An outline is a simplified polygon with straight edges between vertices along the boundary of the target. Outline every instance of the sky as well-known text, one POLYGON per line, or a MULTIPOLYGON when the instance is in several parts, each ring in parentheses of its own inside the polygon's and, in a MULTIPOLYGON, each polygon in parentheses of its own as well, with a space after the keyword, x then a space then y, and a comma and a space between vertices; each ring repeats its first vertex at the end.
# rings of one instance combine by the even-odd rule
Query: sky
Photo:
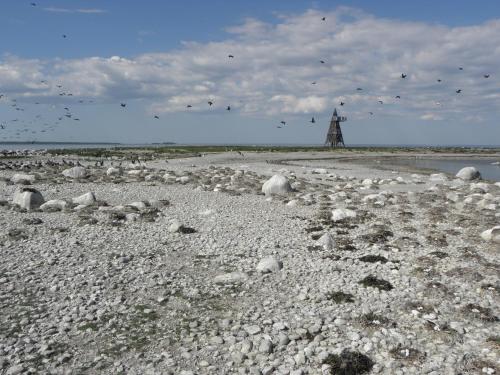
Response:
POLYGON ((136 143, 169 142, 198 144, 323 144, 334 107, 348 119, 342 126, 345 144, 500 145, 500 2, 451 0, 413 2, 390 0, 319 1, 283 0, 181 1, 133 0, 1 0, 0 5, 0 141, 60 141, 136 143))

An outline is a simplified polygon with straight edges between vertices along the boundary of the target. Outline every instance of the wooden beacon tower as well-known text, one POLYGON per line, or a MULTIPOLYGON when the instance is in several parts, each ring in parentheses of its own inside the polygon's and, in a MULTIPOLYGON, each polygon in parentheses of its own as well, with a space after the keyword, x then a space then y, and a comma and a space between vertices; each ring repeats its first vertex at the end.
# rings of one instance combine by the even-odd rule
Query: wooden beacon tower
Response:
POLYGON ((341 147, 339 146, 345 147, 341 129, 340 122, 343 122, 347 120, 347 118, 343 116, 338 116, 336 108, 335 108, 330 124, 326 139, 325 144, 331 147, 341 147))

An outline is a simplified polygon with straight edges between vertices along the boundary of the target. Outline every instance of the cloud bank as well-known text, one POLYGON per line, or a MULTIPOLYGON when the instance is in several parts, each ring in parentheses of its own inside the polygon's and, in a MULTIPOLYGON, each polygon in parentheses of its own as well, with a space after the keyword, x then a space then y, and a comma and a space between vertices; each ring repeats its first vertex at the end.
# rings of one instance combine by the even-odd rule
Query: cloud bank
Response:
MULTIPOLYGON (((226 40, 208 43, 184 42, 182 48, 164 53, 149 53, 130 58, 115 56, 77 59, 29 60, 5 55, 0 61, 0 94, 26 101, 53 102, 61 99, 61 91, 71 92, 74 99, 91 99, 98 103, 116 102, 130 100, 145 100, 149 113, 170 113, 184 111, 189 103, 191 111, 208 111, 207 100, 214 101, 214 109, 228 106, 244 115, 273 116, 313 115, 330 112, 344 102, 343 111, 355 118, 369 117, 371 112, 433 121, 460 119, 486 112, 500 112, 499 72, 500 50, 500 19, 473 26, 456 27, 379 18, 348 7, 329 12, 309 10, 301 14, 279 16, 275 25, 251 18, 239 25, 228 27, 226 40), (408 74, 405 79, 400 78, 402 73, 408 74)), ((78 9, 82 13, 100 13, 99 9, 78 9)))

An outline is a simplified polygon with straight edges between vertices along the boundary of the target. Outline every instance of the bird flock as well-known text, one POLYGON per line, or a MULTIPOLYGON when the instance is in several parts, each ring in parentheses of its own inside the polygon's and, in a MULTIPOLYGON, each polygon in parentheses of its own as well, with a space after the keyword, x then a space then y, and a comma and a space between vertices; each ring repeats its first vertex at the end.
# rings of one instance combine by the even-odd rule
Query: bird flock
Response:
MULTIPOLYGON (((7 121, 0 119, 0 139, 13 139, 18 140, 25 139, 29 137, 36 138, 37 133, 42 133, 53 132, 62 124, 69 121, 73 121, 77 122, 81 120, 70 108, 68 103, 74 95, 69 90, 65 89, 61 83, 54 83, 44 79, 39 83, 48 87, 52 85, 59 90, 59 97, 64 98, 62 110, 60 105, 52 105, 51 109, 56 112, 56 117, 52 121, 46 118, 40 113, 35 113, 34 117, 30 119, 25 119, 19 116, 7 121), (31 125, 38 125, 36 129, 32 128, 31 125)), ((22 107, 15 98, 11 99, 4 94, 0 94, 0 104, 8 104, 14 110, 20 114, 26 111, 26 104, 22 107)), ((275 128, 282 129, 287 127, 287 121, 281 119, 275 128)), ((87 100, 79 99, 73 103, 82 104, 94 104, 94 100, 87 100)), ((209 98, 207 101, 208 109, 213 108, 215 103, 214 99, 209 98)), ((408 79, 408 73, 405 72, 400 74, 400 79, 404 81, 408 79)), ((344 99, 337 103, 342 107, 348 105, 347 101, 344 99)), ((238 57, 231 53, 226 56, 230 60, 234 60, 238 57)), ((122 110, 126 109, 128 103, 120 102, 119 104, 122 110)), ((186 104, 186 111, 195 108, 193 104, 186 104)), ((462 94, 462 89, 458 87, 455 91, 456 96, 462 94)), ((327 64, 326 59, 319 59, 319 65, 327 64)), ((315 116, 311 116, 310 124, 316 124, 315 116)), ((155 114, 151 117, 155 120, 160 120, 159 114, 155 114)), ((358 86, 355 91, 362 93, 364 88, 358 86)), ((436 83, 443 83, 443 78, 436 78, 436 83)), ((401 95, 397 94, 393 98, 400 101, 401 95)), ((68 34, 60 34, 64 40, 68 38, 68 34)), ((490 78, 490 74, 482 74, 484 79, 490 78)), ((38 3, 30 2, 31 7, 37 7, 38 3)), ((231 111, 231 105, 225 106, 227 112, 231 111)), ((384 104, 384 100, 377 100, 380 105, 384 104)), ((371 116, 375 115, 373 111, 366 112, 371 116)), ((325 22, 327 17, 321 17, 321 22, 325 22)), ((317 85, 317 81, 313 81, 310 85, 317 85)), ((463 67, 459 65, 458 70, 463 71, 463 67)), ((35 106, 40 105, 40 102, 34 102, 35 106)), ((436 102, 437 107, 442 104, 440 102, 436 102)))

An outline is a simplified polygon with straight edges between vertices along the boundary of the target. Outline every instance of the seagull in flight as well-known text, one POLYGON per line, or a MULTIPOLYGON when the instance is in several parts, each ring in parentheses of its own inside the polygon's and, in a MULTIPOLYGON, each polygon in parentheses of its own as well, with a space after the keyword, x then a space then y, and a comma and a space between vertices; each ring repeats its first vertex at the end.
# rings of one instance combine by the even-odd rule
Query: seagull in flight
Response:
POLYGON ((62 34, 62 38, 67 38, 67 35, 66 34, 62 34))
POLYGON ((322 21, 326 21, 326 17, 322 17, 322 21))
POLYGON ((120 103, 121 107, 124 107, 122 108, 126 107, 126 103, 121 103, 121 105, 120 103))
POLYGON ((310 121, 311 123, 315 123, 316 122, 313 116, 312 119, 310 121))
POLYGON ((340 105, 340 106, 344 106, 345 102, 342 102, 341 100, 340 105))
POLYGON ((286 125, 286 122, 285 121, 281 121, 280 122, 282 125, 286 125))
POLYGON ((463 71, 463 67, 459 67, 458 69, 462 71, 463 71))
POLYGON ((442 82, 442 80, 441 79, 437 79, 437 82, 442 82))
POLYGON ((158 115, 154 115, 155 120, 156 119, 159 119, 159 116, 158 115))
POLYGON ((211 101, 206 102, 210 105, 208 106, 212 106, 213 104, 213 102, 211 101))
POLYGON ((489 74, 486 74, 482 77, 487 78, 491 77, 490 76, 489 74))
POLYGON ((370 111, 369 114, 372 115, 373 115, 373 112, 370 111))
POLYGON ((377 101, 381 104, 383 104, 383 101, 381 100, 377 101))
POLYGON ((38 5, 37 4, 33 2, 29 4, 32 4, 30 5, 34 7, 38 5))
POLYGON ((363 89, 359 87, 355 90, 360 91, 364 90, 363 89))
POLYGON ((192 105, 189 104, 185 107, 189 108, 192 108, 192 105))
POLYGON ((402 98, 398 95, 394 97, 397 99, 399 99, 402 98))
POLYGON ((402 73, 401 76, 402 79, 405 79, 407 76, 407 74, 402 73))
POLYGON ((229 53, 228 58, 234 58, 234 55, 230 54, 229 53))
POLYGON ((463 91, 461 89, 457 89, 456 92, 458 94, 459 94, 463 91))
POLYGON ((325 61, 324 60, 320 60, 321 65, 322 64, 325 64, 325 61))
POLYGON ((317 82, 315 81, 310 84, 315 85, 316 85, 317 82))
POLYGON ((229 111, 231 110, 231 107, 229 106, 227 106, 226 110, 229 111))

